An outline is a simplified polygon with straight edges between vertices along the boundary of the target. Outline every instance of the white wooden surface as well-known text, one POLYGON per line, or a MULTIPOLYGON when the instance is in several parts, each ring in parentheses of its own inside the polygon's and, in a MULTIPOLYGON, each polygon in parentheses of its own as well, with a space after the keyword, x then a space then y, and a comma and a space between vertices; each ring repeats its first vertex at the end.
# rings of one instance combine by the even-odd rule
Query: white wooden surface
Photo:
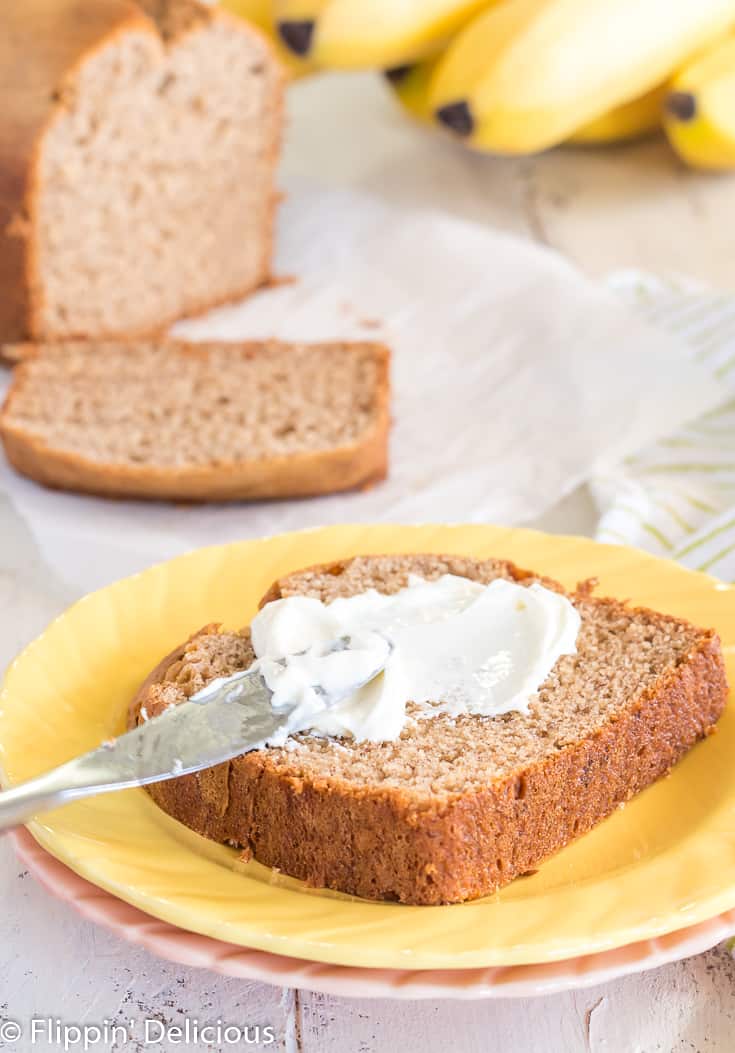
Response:
MULTIPOLYGON (((184 1017, 274 1026, 278 1041, 262 1047, 293 1053, 481 1053, 657 1053, 735 1050, 735 961, 722 950, 587 991, 532 1000, 477 1003, 365 1001, 338 999, 230 980, 159 961, 86 922, 44 892, 0 842, 0 1018, 58 1017, 68 1023, 141 1021, 149 1016, 180 1024, 184 1017)), ((501 227, 559 249, 592 274, 630 265, 684 272, 721 287, 735 287, 731 224, 735 209, 735 179, 702 176, 683 170, 660 141, 602 151, 562 150, 534 159, 500 161, 471 156, 407 124, 395 111, 381 85, 360 77, 309 82, 295 90, 283 177, 363 186, 394 201, 445 207, 459 215, 501 227)), ((39 560, 28 532, 0 495, 0 665, 4 665, 70 599, 39 560)), ((552 530, 591 531, 594 522, 589 502, 580 492, 538 524, 552 530)), ((123 1046, 97 1045, 95 1049, 183 1048, 129 1043, 123 1046)), ((60 1048, 27 1040, 8 1049, 60 1048)))

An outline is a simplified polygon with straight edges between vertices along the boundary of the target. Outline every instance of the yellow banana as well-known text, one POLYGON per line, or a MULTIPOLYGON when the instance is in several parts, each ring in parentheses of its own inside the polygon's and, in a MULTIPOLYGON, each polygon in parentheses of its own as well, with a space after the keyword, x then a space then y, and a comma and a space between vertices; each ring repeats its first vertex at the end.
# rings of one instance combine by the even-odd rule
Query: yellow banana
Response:
POLYGON ((340 69, 387 68, 412 63, 438 51, 465 22, 479 11, 492 4, 494 0, 274 0, 278 30, 282 40, 295 54, 308 58, 320 67, 340 69))
POLYGON ((297 61, 313 60, 314 30, 317 22, 327 5, 328 0, 270 0, 273 22, 281 44, 297 61))
POLYGON ((433 115, 429 94, 429 86, 438 60, 435 58, 421 63, 399 67, 386 71, 385 75, 398 100, 406 111, 413 117, 423 123, 433 123, 433 115))
POLYGON ((311 64, 299 58, 289 49, 285 47, 277 35, 272 0, 220 0, 220 6, 241 17, 259 27, 271 40, 279 58, 291 77, 299 77, 313 70, 311 64))
POLYGON ((568 140, 571 144, 592 145, 600 145, 617 142, 628 142, 645 136, 661 127, 663 102, 667 92, 667 85, 660 85, 642 96, 616 107, 578 129, 568 140))
MULTIPOLYGON (((667 93, 667 85, 661 85, 643 96, 613 109, 578 129, 567 141, 572 144, 592 146, 631 141, 644 136, 661 127, 663 101, 667 93)), ((434 118, 431 106, 429 92, 431 80, 440 58, 435 58, 424 62, 387 71, 385 75, 395 95, 406 112, 422 123, 432 123, 434 118)))
POLYGON ((470 21, 449 46, 433 77, 430 90, 432 108, 438 119, 476 149, 509 154, 531 153, 557 144, 597 116, 652 90, 692 55, 735 25, 734 0, 504 0, 470 21))
POLYGON ((682 159, 692 166, 714 170, 735 168, 735 37, 730 35, 685 68, 673 79, 664 106, 664 126, 670 142, 682 159))

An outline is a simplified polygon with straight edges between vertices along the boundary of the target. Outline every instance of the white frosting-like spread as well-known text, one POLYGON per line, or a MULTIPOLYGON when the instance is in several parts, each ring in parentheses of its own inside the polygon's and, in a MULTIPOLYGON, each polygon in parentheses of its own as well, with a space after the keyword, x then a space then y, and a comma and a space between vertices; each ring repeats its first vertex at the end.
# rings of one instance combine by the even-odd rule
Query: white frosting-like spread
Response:
POLYGON ((325 604, 314 598, 294 596, 268 603, 252 621, 251 636, 259 670, 273 695, 273 706, 297 705, 289 718, 287 734, 297 731, 375 741, 396 740, 407 722, 406 701, 422 704, 421 717, 442 713, 496 716, 513 710, 527 712, 529 703, 562 655, 575 653, 581 618, 569 599, 536 583, 526 587, 499 578, 486 586, 458 576, 447 575, 430 582, 412 575, 407 587, 390 596, 371 590, 325 604), (352 694, 330 703, 328 696, 344 696, 346 688, 384 666, 383 672, 352 694), (338 652, 328 647, 340 637, 350 637, 350 648, 338 652))

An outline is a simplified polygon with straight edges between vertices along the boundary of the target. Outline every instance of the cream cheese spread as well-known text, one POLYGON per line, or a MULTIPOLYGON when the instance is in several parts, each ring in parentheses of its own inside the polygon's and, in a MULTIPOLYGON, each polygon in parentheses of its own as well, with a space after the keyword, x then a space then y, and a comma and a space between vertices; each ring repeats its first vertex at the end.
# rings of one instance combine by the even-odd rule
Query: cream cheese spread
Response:
POLYGON ((537 583, 525 587, 500 578, 486 585, 448 574, 432 582, 412 575, 407 586, 391 596, 372 590, 325 604, 314 598, 294 596, 268 603, 252 621, 251 634, 258 668, 273 696, 273 706, 296 705, 288 721, 289 732, 304 731, 327 736, 350 736, 359 741, 397 740, 408 719, 406 704, 409 700, 421 706, 412 719, 440 714, 494 716, 513 711, 527 712, 529 704, 561 656, 575 653, 581 617, 568 598, 537 583), (327 696, 344 696, 344 686, 356 683, 381 666, 383 671, 358 691, 330 703, 327 696), (349 649, 335 651, 329 646, 340 637, 350 637, 349 649))

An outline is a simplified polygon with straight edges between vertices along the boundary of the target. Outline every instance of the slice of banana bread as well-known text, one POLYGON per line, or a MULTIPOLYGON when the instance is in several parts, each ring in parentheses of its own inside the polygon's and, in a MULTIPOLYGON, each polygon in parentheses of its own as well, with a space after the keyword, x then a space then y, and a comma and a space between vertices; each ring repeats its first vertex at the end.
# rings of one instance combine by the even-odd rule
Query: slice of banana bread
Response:
MULTIPOLYGON (((667 771, 701 738, 711 732, 725 705, 727 686, 717 634, 662 614, 591 596, 583 588, 572 597, 582 619, 577 655, 561 657, 526 714, 515 712, 492 718, 439 716, 410 723, 397 742, 363 743, 298 735, 284 748, 257 751, 203 772, 150 786, 149 793, 165 811, 208 838, 241 846, 258 860, 318 887, 328 887, 370 898, 425 905, 455 902, 488 894, 530 870, 667 771)), ((408 555, 363 557, 299 572, 277 582, 262 602, 291 595, 310 595, 327 601, 372 587, 389 594, 406 585, 409 572, 431 579, 449 572, 486 583, 498 577, 561 587, 501 560, 408 555)), ((185 699, 213 678, 247 667, 253 659, 247 631, 233 633, 210 624, 161 662, 140 690, 130 712, 132 722, 185 699)))
POLYGON ((0 419, 0 434, 8 459, 20 472, 49 486, 105 495, 192 500, 217 500, 307 496, 362 486, 381 479, 386 474, 389 421, 389 352, 378 344, 187 343, 164 341, 64 342, 27 348, 21 353, 0 419))

